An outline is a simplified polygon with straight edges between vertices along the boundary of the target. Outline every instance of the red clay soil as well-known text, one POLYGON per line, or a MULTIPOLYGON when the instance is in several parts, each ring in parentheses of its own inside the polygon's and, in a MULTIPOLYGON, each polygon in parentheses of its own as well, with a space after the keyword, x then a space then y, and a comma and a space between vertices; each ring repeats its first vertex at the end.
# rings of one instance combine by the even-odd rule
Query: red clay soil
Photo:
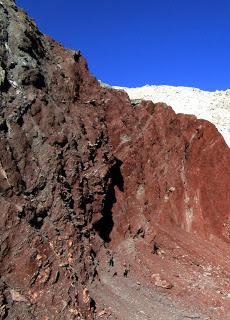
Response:
POLYGON ((144 101, 130 101, 126 93, 102 86, 88 71, 87 64, 79 51, 67 50, 50 38, 41 34, 32 20, 10 0, 2 0, 0 4, 0 19, 1 23, 0 46, 1 54, 0 77, 1 96, 0 107, 0 319, 118 319, 122 320, 141 319, 165 320, 176 319, 230 319, 230 251, 229 247, 230 229, 230 150, 214 126, 193 116, 176 115, 170 106, 144 101))

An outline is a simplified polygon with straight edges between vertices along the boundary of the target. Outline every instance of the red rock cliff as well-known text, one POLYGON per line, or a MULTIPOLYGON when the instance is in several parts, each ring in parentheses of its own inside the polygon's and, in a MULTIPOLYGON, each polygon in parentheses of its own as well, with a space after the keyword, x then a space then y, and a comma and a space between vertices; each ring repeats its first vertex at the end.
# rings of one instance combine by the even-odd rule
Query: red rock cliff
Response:
POLYGON ((87 288, 93 285, 96 299, 100 302, 97 292, 98 281, 103 278, 103 268, 109 255, 111 267, 117 258, 117 270, 114 274, 124 273, 118 263, 125 259, 124 276, 131 270, 140 272, 140 277, 144 278, 137 266, 137 258, 122 249, 127 240, 134 241, 134 250, 140 259, 159 251, 158 244, 170 243, 170 237, 179 242, 181 234, 189 238, 192 243, 197 235, 202 239, 229 242, 230 188, 230 152, 223 139, 212 124, 190 116, 176 115, 169 106, 147 102, 131 102, 124 92, 105 88, 89 73, 86 62, 79 51, 66 50, 59 44, 39 32, 32 20, 10 0, 5 0, 0 3, 1 31, 0 41, 1 57, 0 80, 1 90, 0 113, 0 209, 1 260, 0 269, 0 307, 2 319, 68 319, 97 317, 94 302, 87 288), (153 242, 159 237, 159 243, 153 242))

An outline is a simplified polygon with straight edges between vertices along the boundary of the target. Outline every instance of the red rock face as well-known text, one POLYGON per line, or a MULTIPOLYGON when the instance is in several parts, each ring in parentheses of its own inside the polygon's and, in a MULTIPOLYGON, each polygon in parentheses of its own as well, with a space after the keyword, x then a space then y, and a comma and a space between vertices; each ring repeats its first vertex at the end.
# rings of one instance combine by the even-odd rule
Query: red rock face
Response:
POLYGON ((1 48, 0 165, 0 235, 1 239, 0 270, 0 319, 91 319, 95 318, 132 319, 138 314, 139 319, 178 319, 185 310, 196 309, 201 319, 203 314, 209 314, 209 308, 217 308, 211 314, 226 319, 229 310, 227 278, 230 273, 228 260, 230 191, 230 151, 223 139, 212 124, 187 115, 176 115, 169 106, 148 102, 131 102, 124 92, 102 87, 88 71, 86 61, 78 51, 65 50, 62 46, 39 32, 33 22, 9 0, 0 3, 0 15, 3 31, 0 38, 1 48), (164 289, 176 304, 170 309, 166 300, 164 289), (157 296, 164 300, 158 305, 153 303, 157 296), (137 291, 132 284, 137 282, 140 287, 137 291), (211 280, 207 283, 205 271, 211 280), (151 293, 151 300, 144 299, 151 293))
POLYGON ((176 115, 171 108, 160 104, 156 105, 150 102, 143 102, 128 113, 123 108, 119 115, 110 110, 108 112, 114 114, 116 119, 108 120, 108 125, 111 137, 116 130, 116 140, 112 138, 115 155, 122 161, 121 171, 124 181, 124 192, 118 192, 118 200, 113 210, 114 218, 118 217, 118 221, 122 224, 122 229, 115 223, 118 232, 125 232, 128 225, 135 234, 140 226, 140 220, 145 225, 147 221, 156 226, 166 225, 177 226, 188 232, 196 233, 210 240, 214 236, 220 237, 228 241, 227 229, 230 204, 229 184, 230 178, 230 151, 226 144, 213 125, 205 121, 199 120, 192 116, 176 115), (124 126, 125 121, 132 122, 129 129, 124 126), (133 220, 138 220, 135 224, 133 220))

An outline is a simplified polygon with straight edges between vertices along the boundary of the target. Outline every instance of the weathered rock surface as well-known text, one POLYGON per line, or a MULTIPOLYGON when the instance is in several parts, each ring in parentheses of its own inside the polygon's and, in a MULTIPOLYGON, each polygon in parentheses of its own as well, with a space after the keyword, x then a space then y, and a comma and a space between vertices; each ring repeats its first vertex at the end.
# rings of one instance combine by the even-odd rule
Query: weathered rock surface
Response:
POLYGON ((182 113, 195 115, 198 118, 208 120, 214 124, 223 136, 229 147, 230 145, 230 89, 224 90, 208 91, 204 91, 197 88, 178 86, 156 85, 146 85, 142 87, 132 88, 113 87, 125 90, 131 99, 141 99, 153 101, 154 103, 159 102, 163 102, 171 106, 176 113, 182 113))
POLYGON ((222 137, 213 125, 206 121, 198 120, 194 116, 178 115, 167 105, 143 101, 133 104, 124 92, 102 87, 98 81, 89 73, 86 62, 79 51, 67 50, 51 39, 42 35, 32 20, 10 0, 0 2, 0 46, 1 56, 0 81, 1 89, 0 112, 0 260, 0 319, 91 319, 95 318, 118 319, 178 319, 190 318, 207 319, 209 315, 226 320, 230 311, 228 297, 230 219, 230 152, 222 137), (137 288, 132 285, 137 282, 137 288))

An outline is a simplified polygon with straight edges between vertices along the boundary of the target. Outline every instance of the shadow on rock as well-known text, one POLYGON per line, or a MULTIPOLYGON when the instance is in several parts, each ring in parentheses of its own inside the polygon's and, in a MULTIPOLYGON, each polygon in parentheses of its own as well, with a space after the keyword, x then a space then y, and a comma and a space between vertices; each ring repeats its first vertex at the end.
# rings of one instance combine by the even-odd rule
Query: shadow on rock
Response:
POLYGON ((112 209, 115 202, 116 204, 115 185, 122 193, 124 190, 124 181, 120 168, 122 164, 122 160, 116 159, 116 161, 115 165, 111 168, 110 175, 110 183, 105 197, 104 204, 102 211, 102 218, 94 224, 94 228, 98 233, 101 238, 106 242, 111 242, 110 235, 114 225, 112 214, 112 209))

